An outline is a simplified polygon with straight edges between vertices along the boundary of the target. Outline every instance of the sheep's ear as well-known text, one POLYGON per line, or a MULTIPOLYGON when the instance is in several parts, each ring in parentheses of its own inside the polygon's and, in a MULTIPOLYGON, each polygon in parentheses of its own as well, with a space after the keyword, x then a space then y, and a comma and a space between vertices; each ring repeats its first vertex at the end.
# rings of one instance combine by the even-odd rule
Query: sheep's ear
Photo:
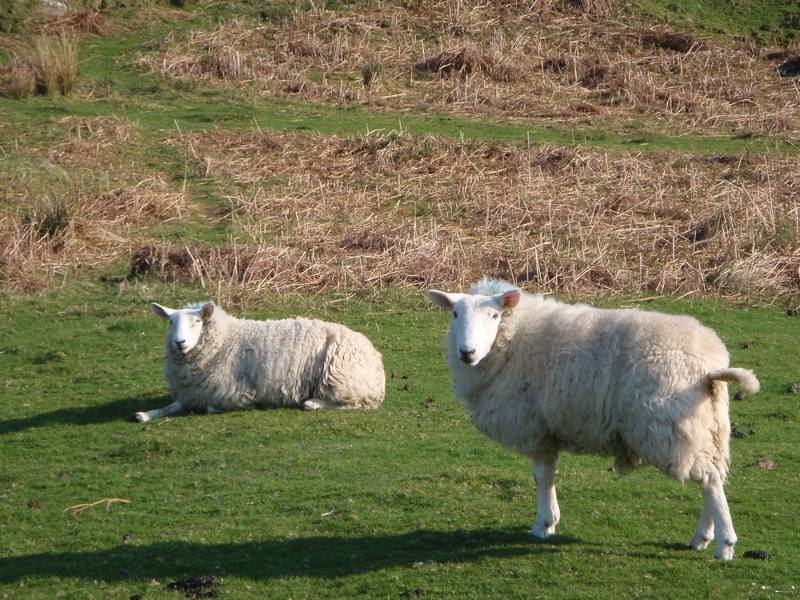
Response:
POLYGON ((436 306, 445 310, 452 310, 453 306, 453 301, 451 295, 447 293, 436 290, 428 290, 427 293, 428 299, 436 306))
POLYGON ((510 290, 498 295, 497 301, 502 311, 511 310, 517 306, 521 297, 521 291, 517 289, 513 290, 510 290))
POLYGON ((151 303, 151 308, 154 314, 164 319, 168 319, 175 312, 174 310, 160 305, 154 302, 151 303))
POLYGON ((203 305, 201 312, 201 316, 204 321, 207 321, 212 316, 215 307, 213 303, 210 302, 203 305))

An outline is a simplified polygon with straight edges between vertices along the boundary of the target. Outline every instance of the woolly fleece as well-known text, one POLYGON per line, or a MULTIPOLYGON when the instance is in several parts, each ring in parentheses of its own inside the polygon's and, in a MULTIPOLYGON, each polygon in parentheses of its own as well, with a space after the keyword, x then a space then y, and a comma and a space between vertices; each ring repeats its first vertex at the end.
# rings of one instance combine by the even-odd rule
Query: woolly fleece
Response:
POLYGON ((205 320, 199 344, 184 356, 166 341, 165 372, 172 400, 181 402, 185 409, 222 411, 258 407, 300 406, 305 400, 314 399, 330 402, 341 408, 374 408, 383 402, 385 391, 385 377, 381 355, 364 335, 337 324, 302 318, 265 321, 237 319, 216 306, 210 316, 205 320))

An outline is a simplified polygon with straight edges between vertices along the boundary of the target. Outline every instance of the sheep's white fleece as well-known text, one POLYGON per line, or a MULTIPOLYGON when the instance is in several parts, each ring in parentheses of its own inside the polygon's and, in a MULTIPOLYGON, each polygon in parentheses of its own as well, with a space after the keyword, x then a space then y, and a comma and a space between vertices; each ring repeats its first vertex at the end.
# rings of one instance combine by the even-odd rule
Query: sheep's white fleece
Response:
POLYGON ((384 400, 385 378, 381 355, 365 336, 342 325, 302 318, 265 321, 238 319, 217 307, 204 325, 199 344, 184 356, 167 341, 165 371, 171 397, 191 410, 206 410, 210 407, 221 411, 257 407, 300 406, 307 399, 325 400, 346 408, 374 408, 384 400))
MULTIPOLYGON (((724 480, 728 473, 730 428, 727 385, 722 381, 737 380, 747 394, 758 390, 758 381, 750 371, 728 368, 729 356, 718 335, 692 318, 630 309, 605 310, 583 305, 569 305, 524 292, 517 307, 504 313, 492 351, 476 367, 462 363, 452 333, 448 337, 448 364, 454 376, 455 395, 472 417, 477 428, 491 438, 524 455, 534 458, 549 455, 560 450, 613 456, 623 472, 644 461, 680 480, 704 480, 711 462, 724 480)), ((493 295, 515 287, 503 282, 484 280, 471 289, 472 294, 493 295)))

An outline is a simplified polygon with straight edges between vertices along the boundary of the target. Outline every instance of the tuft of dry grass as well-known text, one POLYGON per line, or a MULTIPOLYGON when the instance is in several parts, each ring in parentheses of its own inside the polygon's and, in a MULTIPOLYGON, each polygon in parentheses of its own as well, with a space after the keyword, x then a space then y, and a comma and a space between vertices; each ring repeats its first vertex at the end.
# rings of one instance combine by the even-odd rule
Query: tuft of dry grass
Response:
POLYGON ((34 65, 37 75, 37 81, 42 92, 51 95, 57 93, 68 95, 72 90, 77 80, 78 72, 78 47, 77 38, 65 33, 52 36, 45 35, 37 37, 34 41, 34 65))
POLYGON ((61 33, 57 35, 41 35, 34 38, 31 47, 21 52, 14 54, 4 70, 4 93, 10 97, 18 99, 26 97, 34 93, 68 95, 73 89, 78 77, 78 39, 71 34, 61 33))
POLYGON ((704 133, 742 130, 800 138, 800 89, 790 81, 780 78, 770 60, 735 40, 720 44, 681 32, 624 25, 625 15, 603 0, 535 0, 531 2, 482 3, 475 0, 439 0, 431 3, 383 4, 332 11, 319 7, 296 11, 277 23, 254 23, 237 18, 209 30, 193 29, 186 39, 168 38, 159 50, 140 56, 140 68, 174 78, 201 78, 214 85, 248 85, 271 95, 340 103, 363 103, 373 107, 403 110, 436 110, 528 119, 535 115, 577 124, 646 117, 668 131, 704 133), (381 64, 381 76, 375 79, 365 64, 381 64))
POLYGON ((473 73, 481 72, 494 81, 509 81, 518 77, 509 66, 503 65, 491 55, 469 46, 461 46, 456 48, 448 48, 437 54, 418 62, 414 66, 414 70, 417 75, 423 75, 427 73, 433 73, 441 76, 456 74, 464 78, 473 73))
POLYGON ((5 69, 3 92, 6 96, 15 99, 23 99, 33 94, 36 90, 36 71, 30 60, 23 59, 18 56, 12 56, 5 69))

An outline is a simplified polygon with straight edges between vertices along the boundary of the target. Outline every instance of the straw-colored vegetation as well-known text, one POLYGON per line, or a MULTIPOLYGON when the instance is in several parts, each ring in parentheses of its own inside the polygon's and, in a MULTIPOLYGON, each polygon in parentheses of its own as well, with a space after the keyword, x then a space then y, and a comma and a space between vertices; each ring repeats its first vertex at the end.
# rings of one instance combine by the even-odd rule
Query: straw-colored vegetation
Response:
MULTIPOLYGON (((201 282, 222 300, 274 292, 376 289, 393 286, 462 286, 483 274, 507 278, 531 288, 573 295, 673 293, 792 299, 800 292, 800 218, 796 200, 799 184, 796 157, 611 151, 459 140, 384 130, 350 137, 253 131, 147 132, 122 118, 61 119, 62 132, 34 144, 18 131, 2 176, 7 203, 0 211, 0 278, 4 287, 31 289, 58 284, 77 270, 115 269, 119 277, 201 282)), ((504 117, 548 116, 549 121, 638 123, 641 118, 681 132, 758 131, 791 141, 798 134, 798 86, 775 75, 772 63, 752 47, 668 31, 623 25, 621 10, 606 2, 473 3, 450 0, 437 3, 372 4, 332 11, 315 6, 259 22, 238 18, 204 29, 199 26, 142 46, 138 66, 170 76, 239 87, 243 82, 264 93, 305 99, 355 102, 416 113, 432 109, 504 117)), ((87 12, 50 25, 62 33, 39 40, 68 40, 64 31, 101 31, 104 22, 87 12)), ((19 96, 31 85, 20 75, 19 96)), ((25 70, 23 62, 11 60, 9 68, 25 70)))
POLYGON ((533 288, 572 294, 625 293, 700 293, 769 296, 796 294, 800 288, 800 212, 794 199, 800 185, 795 159, 614 153, 593 150, 541 147, 527 149, 487 143, 462 143, 395 132, 344 138, 254 132, 246 135, 217 133, 178 137, 173 141, 190 149, 201 174, 213 178, 233 179, 240 187, 229 199, 233 244, 211 250, 198 247, 148 248, 151 265, 172 277, 226 282, 257 292, 265 290, 372 288, 394 285, 465 284, 485 273, 506 278, 533 288))
POLYGON ((258 23, 236 18, 211 29, 194 29, 185 37, 166 37, 156 51, 143 54, 138 62, 143 69, 174 78, 193 78, 220 85, 240 85, 245 82, 264 93, 298 99, 344 103, 362 103, 372 107, 416 111, 441 110, 519 118, 542 117, 561 122, 586 123, 635 118, 651 121, 668 130, 781 134, 790 139, 800 139, 800 91, 791 81, 783 80, 775 73, 778 62, 747 42, 710 39, 665 29, 630 25, 624 11, 605 2, 563 2, 485 3, 468 0, 441 0, 433 3, 381 4, 333 10, 318 7, 290 12, 283 20, 258 23))
POLYGON ((34 93, 67 95, 71 93, 77 81, 79 67, 77 38, 73 35, 62 31, 58 34, 36 36, 29 47, 14 54, 5 68, 3 90, 6 95, 17 99, 24 98, 34 93))
MULTIPOLYGON (((0 223, 0 241, 6 261, 2 271, 5 285, 33 287, 56 282, 65 271, 129 260, 127 276, 201 282, 222 299, 274 292, 376 289, 396 285, 464 285, 485 273, 506 278, 533 288, 575 295, 622 293, 716 294, 730 297, 793 298, 800 290, 800 214, 795 199, 800 183, 794 157, 702 156, 674 154, 641 154, 552 147, 525 148, 481 142, 459 142, 430 136, 418 138, 404 132, 374 133, 347 138, 304 134, 218 132, 174 135, 164 143, 187 156, 187 170, 227 198, 223 207, 188 203, 186 191, 174 192, 159 177, 137 180, 134 170, 120 186, 97 190, 97 184, 82 188, 71 178, 59 196, 43 200, 22 193, 0 223), (204 243, 201 236, 169 242, 147 228, 165 220, 176 224, 202 221, 207 228, 223 227, 223 235, 204 243)), ((121 174, 131 125, 111 120, 76 120, 68 142, 48 159, 75 172, 92 163, 121 174)))
POLYGON ((180 217, 185 213, 186 199, 183 193, 173 191, 158 173, 143 175, 122 163, 120 147, 132 142, 130 124, 110 119, 69 119, 64 122, 69 128, 69 138, 65 142, 44 150, 30 150, 27 162, 21 161, 0 170, 4 191, 4 210, 0 211, 0 282, 4 287, 31 290, 62 284, 67 277, 81 271, 104 266, 120 259, 126 260, 135 249, 144 227, 180 217))

